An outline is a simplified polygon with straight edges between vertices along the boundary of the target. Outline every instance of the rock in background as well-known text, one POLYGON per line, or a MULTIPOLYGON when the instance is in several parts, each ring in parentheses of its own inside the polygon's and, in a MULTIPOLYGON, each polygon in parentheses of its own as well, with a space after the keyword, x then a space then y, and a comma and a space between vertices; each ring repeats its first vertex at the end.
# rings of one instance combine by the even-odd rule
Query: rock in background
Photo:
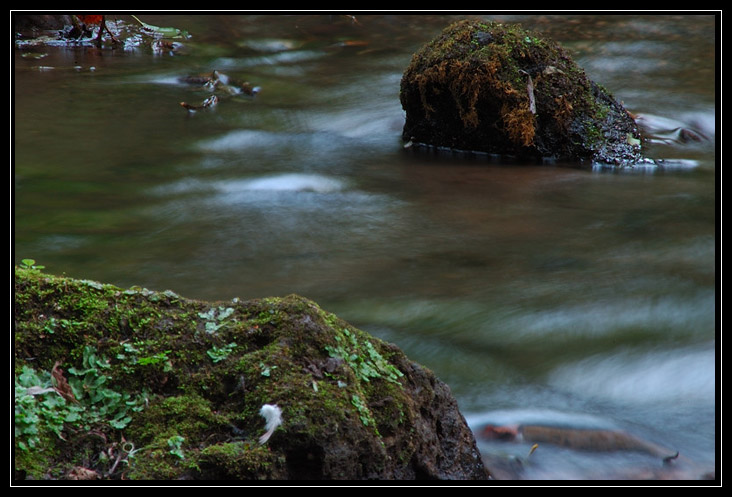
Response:
POLYGON ((401 81, 400 99, 407 116, 402 139, 413 144, 481 152, 520 159, 586 161, 623 165, 630 165, 641 160, 641 138, 635 121, 607 90, 590 80, 564 49, 556 43, 519 27, 478 20, 463 20, 452 24, 415 54, 401 81))

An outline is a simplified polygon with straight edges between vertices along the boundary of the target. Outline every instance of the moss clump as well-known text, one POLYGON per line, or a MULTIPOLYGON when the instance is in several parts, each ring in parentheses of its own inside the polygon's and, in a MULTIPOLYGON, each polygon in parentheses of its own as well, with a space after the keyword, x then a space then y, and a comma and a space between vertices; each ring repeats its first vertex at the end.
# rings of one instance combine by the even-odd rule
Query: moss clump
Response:
POLYGON ((400 98, 407 115, 403 136, 405 140, 437 147, 477 151, 520 158, 586 160, 625 164, 641 160, 639 144, 627 137, 639 138, 634 120, 607 91, 588 79, 566 51, 556 43, 517 26, 473 20, 462 20, 451 25, 414 55, 402 78, 400 98))
POLYGON ((198 463, 200 468, 201 475, 207 480, 252 480, 275 479, 286 472, 286 460, 280 455, 276 454, 265 447, 239 441, 225 442, 208 446, 201 451, 198 463))
POLYGON ((140 288, 122 289, 111 285, 44 274, 36 269, 15 267, 16 478, 173 479, 237 479, 480 478, 486 476, 474 440, 447 388, 430 373, 407 360, 400 350, 357 329, 300 296, 214 303, 186 299, 171 292, 154 292, 140 288), (265 403, 281 407, 284 422, 264 446, 257 439, 265 432, 265 421, 258 412, 265 403), (58 396, 66 379, 75 398, 58 396))

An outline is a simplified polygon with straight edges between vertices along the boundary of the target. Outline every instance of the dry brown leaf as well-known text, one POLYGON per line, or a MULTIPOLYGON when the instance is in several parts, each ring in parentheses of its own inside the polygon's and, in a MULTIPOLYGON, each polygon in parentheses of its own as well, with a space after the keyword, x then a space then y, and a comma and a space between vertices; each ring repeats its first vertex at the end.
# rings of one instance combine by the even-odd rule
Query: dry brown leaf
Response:
POLYGON ((78 403, 77 399, 74 398, 73 392, 65 377, 63 375, 63 370, 59 366, 61 361, 57 361, 54 365, 52 372, 52 376, 55 381, 55 390, 65 399, 74 403, 78 403))
POLYGON ((86 468, 80 466, 76 466, 68 473, 67 477, 71 480, 95 480, 100 478, 100 475, 96 471, 86 468))

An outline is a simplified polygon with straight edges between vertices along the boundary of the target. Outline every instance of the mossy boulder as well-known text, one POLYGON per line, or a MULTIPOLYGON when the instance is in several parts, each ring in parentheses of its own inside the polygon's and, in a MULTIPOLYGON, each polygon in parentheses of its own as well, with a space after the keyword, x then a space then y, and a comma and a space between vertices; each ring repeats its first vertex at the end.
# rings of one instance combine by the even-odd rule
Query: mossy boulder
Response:
POLYGON ((518 26, 478 20, 463 20, 452 24, 414 55, 401 80, 400 99, 407 116, 402 139, 416 145, 480 152, 521 159, 586 161, 630 165, 641 160, 641 138, 634 120, 619 102, 605 89, 591 80, 559 44, 518 26))
POLYGON ((483 479, 487 477, 474 438, 448 388, 433 373, 409 360, 398 348, 357 329, 307 299, 298 296, 212 303, 187 299, 169 291, 155 292, 140 288, 124 289, 96 282, 48 275, 33 267, 16 267, 14 304, 15 406, 15 479, 193 479, 226 480, 273 479, 483 479), (265 419, 258 414, 265 403, 280 407, 283 421, 263 445, 258 440, 265 431, 265 419))

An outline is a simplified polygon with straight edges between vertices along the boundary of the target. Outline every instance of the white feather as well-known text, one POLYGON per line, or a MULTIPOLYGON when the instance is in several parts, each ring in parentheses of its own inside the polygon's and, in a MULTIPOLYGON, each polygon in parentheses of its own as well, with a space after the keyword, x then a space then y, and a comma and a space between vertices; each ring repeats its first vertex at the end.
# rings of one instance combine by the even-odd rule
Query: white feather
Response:
POLYGON ((259 443, 262 444, 266 443, 277 427, 282 424, 282 413, 280 408, 276 405, 264 404, 260 410, 260 415, 265 418, 266 422, 265 427, 267 431, 259 438, 259 443))

